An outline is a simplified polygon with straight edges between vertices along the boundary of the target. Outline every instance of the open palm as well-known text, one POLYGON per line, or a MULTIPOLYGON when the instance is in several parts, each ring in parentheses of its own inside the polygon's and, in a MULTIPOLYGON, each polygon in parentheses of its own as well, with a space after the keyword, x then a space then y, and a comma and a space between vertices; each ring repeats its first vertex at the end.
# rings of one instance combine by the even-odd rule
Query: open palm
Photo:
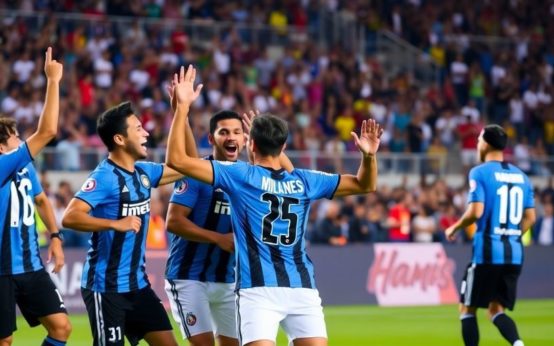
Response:
POLYGON ((199 96, 203 85, 199 84, 195 90, 194 86, 194 82, 196 78, 196 69, 190 64, 185 73, 185 69, 182 65, 179 74, 175 74, 173 80, 173 84, 175 96, 178 104, 184 104, 189 105, 193 103, 199 96))
POLYGON ((357 148, 365 155, 374 155, 377 151, 379 147, 380 142, 380 138, 383 132, 383 128, 373 119, 365 120, 362 123, 359 137, 355 132, 351 132, 355 142, 357 148))

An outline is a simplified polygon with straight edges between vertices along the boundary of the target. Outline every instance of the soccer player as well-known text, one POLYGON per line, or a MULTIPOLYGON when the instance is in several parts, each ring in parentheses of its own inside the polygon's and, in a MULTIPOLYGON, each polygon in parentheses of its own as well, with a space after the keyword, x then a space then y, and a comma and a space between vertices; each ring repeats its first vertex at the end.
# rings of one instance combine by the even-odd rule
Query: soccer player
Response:
POLYGON ((170 132, 166 160, 171 167, 185 174, 226 192, 231 202, 231 217, 235 240, 237 268, 236 303, 239 340, 242 345, 274 345, 279 324, 283 327, 289 338, 296 346, 307 345, 327 345, 327 336, 319 294, 315 287, 313 266, 306 253, 304 235, 311 201, 320 198, 365 193, 376 190, 377 168, 376 155, 382 130, 373 120, 363 121, 360 138, 353 132, 354 141, 363 155, 357 175, 341 175, 298 169, 288 172, 282 168, 279 157, 284 148, 288 133, 286 122, 272 115, 256 117, 252 123, 247 146, 250 161, 255 164, 240 162, 222 162, 197 159, 186 155, 186 143, 183 134, 187 121, 188 111, 196 92, 194 88, 195 70, 190 65, 186 72, 181 67, 176 88, 177 109, 170 132))
MULTIPOLYGON (((151 188, 174 182, 182 176, 175 171, 161 164, 143 161, 147 156, 146 144, 148 135, 129 103, 125 102, 106 111, 98 118, 97 131, 109 152, 108 158, 98 165, 69 204, 63 218, 63 226, 78 231, 92 232, 88 254, 82 275, 82 294, 88 313, 95 345, 124 345, 124 336, 135 346, 143 338, 151 345, 177 345, 169 319, 159 299, 151 288, 145 270, 145 245, 149 219, 151 188)), ((187 126, 187 132, 192 130, 187 126)))
MULTIPOLYGON (((235 320, 234 273, 234 244, 230 218, 230 206, 228 196, 222 191, 192 178, 186 177, 176 183, 170 201, 167 218, 167 228, 170 233, 170 249, 166 272, 166 289, 171 305, 174 318, 180 327, 183 336, 192 346, 214 345, 214 332, 222 346, 238 345, 235 320)), ((245 139, 240 116, 235 112, 226 110, 216 113, 210 120, 209 142, 212 146, 212 154, 205 160, 236 161, 244 145, 245 139)))
POLYGON ((23 143, 19 140, 15 121, 10 118, 0 118, 0 197, 0 221, 3 226, 0 230, 0 346, 11 345, 13 339, 12 335, 16 328, 16 303, 29 325, 34 327, 41 324, 47 329, 47 336, 41 345, 65 345, 72 330, 62 298, 44 267, 40 255, 34 215, 35 205, 50 233, 51 241, 48 250, 48 262, 54 257, 53 273, 58 273, 64 265, 64 256, 62 248, 62 239, 56 225, 52 207, 42 189, 36 172, 32 164, 33 158, 56 136, 58 123, 59 107, 59 85, 63 72, 63 66, 52 58, 52 49, 48 47, 45 57, 44 69, 47 79, 47 87, 44 107, 36 131, 23 143))
POLYGON ((465 345, 478 345, 479 335, 476 313, 477 308, 488 308, 489 317, 505 339, 515 346, 523 345, 513 320, 504 313, 506 308, 513 310, 516 298, 516 288, 523 261, 523 249, 521 237, 535 222, 533 188, 527 176, 518 168, 504 161, 503 152, 507 142, 507 135, 499 125, 487 125, 478 136, 477 152, 481 163, 469 171, 469 183, 468 206, 462 217, 444 231, 450 241, 455 239, 456 232, 476 222, 477 228, 474 239, 472 260, 465 273, 461 286, 461 301, 460 305, 462 332, 465 345))

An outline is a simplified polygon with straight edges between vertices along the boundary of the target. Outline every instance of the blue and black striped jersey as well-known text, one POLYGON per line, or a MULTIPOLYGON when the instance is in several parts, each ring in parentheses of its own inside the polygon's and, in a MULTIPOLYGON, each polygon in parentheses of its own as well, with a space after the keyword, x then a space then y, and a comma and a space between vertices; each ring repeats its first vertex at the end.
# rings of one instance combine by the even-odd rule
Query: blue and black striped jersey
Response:
POLYGON ((10 275, 33 272, 42 269, 43 265, 40 256, 35 221, 34 197, 43 191, 33 165, 31 164, 32 158, 28 150, 26 143, 22 143, 17 149, 9 153, 0 155, 0 208, 0 220, 2 227, 0 231, 0 275, 10 275))
POLYGON ((469 182, 470 188, 468 196, 468 203, 479 202, 484 204, 484 213, 477 221, 477 228, 473 242, 473 255, 472 262, 478 264, 506 264, 521 265, 523 261, 523 251, 520 226, 525 208, 534 208, 534 195, 532 185, 525 173, 513 165, 505 162, 489 161, 473 168, 469 174, 469 182))
MULTIPOLYGON (((218 282, 231 283, 235 281, 234 267, 235 263, 234 256, 213 244, 190 241, 171 233, 170 238, 171 243, 169 256, 166 269, 166 278, 171 279, 182 279, 206 282, 218 282)), ((231 221, 231 209, 228 197, 221 189, 214 189, 211 185, 203 183, 188 177, 175 183, 175 187, 170 202, 185 206, 192 210, 188 217, 191 221, 200 227, 224 234, 232 232, 231 221)))
POLYGON ((138 233, 109 230, 91 233, 90 246, 82 275, 81 283, 82 287, 98 292, 127 292, 141 289, 149 285, 148 279, 145 271, 145 259, 146 235, 149 223, 151 187, 157 187, 163 173, 163 165, 149 162, 136 162, 135 171, 131 172, 119 166, 108 159, 100 163, 91 174, 75 197, 82 200, 91 206, 91 216, 115 220, 131 215, 139 216, 142 221, 141 229, 138 233))
POLYGON ((232 208, 231 216, 235 239, 237 269, 237 288, 264 287, 292 287, 315 288, 314 272, 313 265, 306 252, 306 243, 304 235, 309 216, 310 202, 322 198, 332 198, 340 181, 339 175, 307 170, 296 169, 291 173, 281 170, 277 171, 243 162, 236 163, 212 161, 214 176, 214 189, 220 188, 228 193, 232 208))

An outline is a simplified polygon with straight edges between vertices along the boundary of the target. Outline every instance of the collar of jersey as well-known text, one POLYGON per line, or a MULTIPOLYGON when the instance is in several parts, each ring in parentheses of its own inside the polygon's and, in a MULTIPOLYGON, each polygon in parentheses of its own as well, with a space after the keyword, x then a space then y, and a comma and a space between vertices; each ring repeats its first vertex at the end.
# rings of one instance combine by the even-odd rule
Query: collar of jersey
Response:
POLYGON ((128 175, 133 175, 134 173, 120 166, 110 159, 106 159, 107 162, 118 169, 124 171, 124 172, 130 174, 128 175))

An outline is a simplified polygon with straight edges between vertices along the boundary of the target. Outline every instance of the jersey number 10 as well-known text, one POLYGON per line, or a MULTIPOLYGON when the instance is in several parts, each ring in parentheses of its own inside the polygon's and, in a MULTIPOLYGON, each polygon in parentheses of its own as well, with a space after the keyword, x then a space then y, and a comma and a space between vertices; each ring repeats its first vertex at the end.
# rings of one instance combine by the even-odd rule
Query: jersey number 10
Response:
POLYGON ((497 190, 497 194, 500 198, 499 221, 500 225, 506 224, 509 218, 509 223, 515 226, 520 224, 522 218, 523 212, 523 189, 519 186, 514 186, 510 187, 507 185, 503 185, 497 190))
POLYGON ((295 198, 285 197, 280 197, 269 193, 265 193, 261 196, 263 201, 269 202, 270 212, 266 215, 264 217, 262 221, 262 242, 272 245, 282 245, 289 246, 295 243, 297 234, 297 228, 298 216, 294 213, 290 213, 290 206, 293 205, 299 204, 299 200, 295 198), (273 230, 274 222, 277 218, 288 221, 288 230, 287 234, 282 234, 278 236, 273 235, 273 230))

